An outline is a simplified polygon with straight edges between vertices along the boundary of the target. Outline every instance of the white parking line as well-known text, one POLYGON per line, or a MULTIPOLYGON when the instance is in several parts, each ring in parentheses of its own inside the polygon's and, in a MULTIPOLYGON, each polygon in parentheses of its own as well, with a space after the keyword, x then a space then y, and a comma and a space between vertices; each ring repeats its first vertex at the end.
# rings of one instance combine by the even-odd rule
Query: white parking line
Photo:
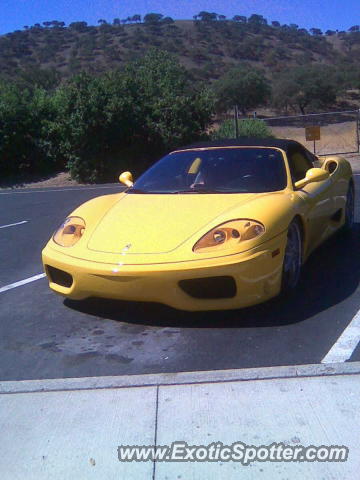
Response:
POLYGON ((17 282, 16 282, 0 288, 0 293, 2 293, 9 290, 32 282, 45 277, 46 276, 45 273, 42 273, 17 282))
POLYGON ((349 359, 352 355, 355 349, 360 341, 360 310, 358 312, 330 350, 327 354, 323 359, 321 363, 323 364, 344 362, 349 359))
POLYGON ((0 229, 5 228, 6 228, 19 225, 24 224, 29 222, 26 220, 22 221, 16 223, 0 226, 0 229))
POLYGON ((0 195, 25 194, 30 194, 43 193, 54 192, 75 191, 84 190, 84 191, 88 190, 107 189, 113 189, 117 187, 119 187, 119 191, 123 190, 122 186, 114 184, 113 186, 107 186, 87 187, 85 186, 80 188, 76 188, 54 189, 39 190, 29 191, 18 191, 4 192, 0 192, 0 195))

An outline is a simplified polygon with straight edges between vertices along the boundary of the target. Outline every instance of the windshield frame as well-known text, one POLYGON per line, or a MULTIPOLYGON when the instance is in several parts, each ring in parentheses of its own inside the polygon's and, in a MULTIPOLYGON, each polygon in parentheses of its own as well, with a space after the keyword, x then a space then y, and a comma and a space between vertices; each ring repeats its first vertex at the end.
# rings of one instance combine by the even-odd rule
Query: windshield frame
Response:
POLYGON ((287 156, 285 150, 275 146, 259 145, 252 145, 241 145, 211 146, 187 148, 181 148, 168 153, 168 154, 158 160, 150 167, 135 181, 133 186, 126 190, 126 193, 130 194, 159 195, 185 195, 194 194, 227 195, 254 194, 277 193, 285 191, 289 189, 289 168, 287 160, 287 156), (138 189, 136 185, 142 177, 146 174, 161 161, 165 158, 174 154, 190 152, 202 152, 212 150, 224 150, 227 149, 233 150, 236 149, 261 149, 274 150, 280 153, 283 162, 285 187, 281 189, 271 191, 257 192, 225 191, 221 191, 217 190, 211 191, 207 189, 193 189, 173 191, 146 191, 142 189, 138 189))

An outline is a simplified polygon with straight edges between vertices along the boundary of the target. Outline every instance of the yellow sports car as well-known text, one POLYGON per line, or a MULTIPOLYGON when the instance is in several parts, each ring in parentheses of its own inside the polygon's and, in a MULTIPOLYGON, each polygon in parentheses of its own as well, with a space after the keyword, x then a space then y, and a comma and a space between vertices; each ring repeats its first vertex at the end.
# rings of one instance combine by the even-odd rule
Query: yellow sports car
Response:
POLYGON ((340 228, 351 229, 354 215, 354 186, 350 164, 343 158, 336 156, 317 158, 296 141, 274 140, 237 139, 189 146, 171 152, 151 167, 133 185, 131 172, 124 172, 119 179, 129 187, 125 191, 92 199, 72 212, 54 234, 43 251, 43 263, 51 288, 56 292, 76 300, 92 297, 158 302, 189 311, 239 308, 260 303, 283 292, 289 292, 298 285, 302 264, 313 250, 340 228))

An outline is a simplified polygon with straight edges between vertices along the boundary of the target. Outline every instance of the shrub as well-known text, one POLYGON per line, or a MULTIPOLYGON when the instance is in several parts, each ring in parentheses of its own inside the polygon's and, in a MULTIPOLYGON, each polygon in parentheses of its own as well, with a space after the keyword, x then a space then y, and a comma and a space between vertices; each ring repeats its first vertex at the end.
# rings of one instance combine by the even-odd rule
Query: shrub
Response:
POLYGON ((52 97, 43 89, 36 88, 32 91, 21 88, 14 84, 0 83, 0 175, 5 176, 27 173, 46 173, 56 170, 61 164, 61 153, 57 150, 58 140, 54 128, 57 121, 57 109, 52 97))
MULTIPOLYGON (((212 92, 201 84, 192 82, 178 62, 166 52, 151 50, 142 59, 132 62, 122 70, 99 75, 80 73, 67 82, 57 85, 58 79, 38 74, 22 78, 18 85, 14 82, 0 81, 0 175, 7 176, 22 172, 40 173, 51 172, 66 165, 70 170, 71 176, 77 180, 93 182, 115 178, 117 172, 130 168, 136 173, 149 166, 154 159, 168 151, 185 144, 206 138, 206 132, 214 112, 214 100, 212 92)), ((75 70, 82 67, 79 60, 74 55, 69 61, 75 70)))
POLYGON ((155 158, 174 148, 203 138, 213 112, 213 97, 208 89, 201 87, 194 87, 179 63, 166 52, 151 50, 142 59, 132 62, 123 71, 110 73, 97 77, 83 74, 76 77, 62 89, 62 115, 64 128, 61 137, 67 140, 64 145, 72 177, 82 181, 95 181, 111 179, 123 167, 125 160, 130 168, 136 170, 139 162, 144 166, 149 166, 155 158), (135 147, 146 153, 130 159, 135 147), (147 165, 143 164, 143 157, 147 159, 147 165))
MULTIPOLYGON (((247 119, 243 120, 238 120, 239 136, 242 137, 270 138, 274 136, 271 131, 267 124, 263 120, 257 119, 247 119)), ((215 140, 230 138, 235 138, 235 127, 234 120, 226 120, 222 122, 218 130, 212 133, 212 138, 215 140)))

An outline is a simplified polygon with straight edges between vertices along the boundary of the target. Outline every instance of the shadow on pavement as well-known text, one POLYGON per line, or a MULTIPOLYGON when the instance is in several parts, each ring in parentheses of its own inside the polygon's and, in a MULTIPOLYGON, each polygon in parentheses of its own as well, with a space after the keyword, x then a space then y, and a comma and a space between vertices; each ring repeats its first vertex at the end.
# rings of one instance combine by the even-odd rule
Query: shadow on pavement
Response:
POLYGON ((179 311, 160 304, 150 303, 118 301, 94 298, 79 302, 66 299, 63 303, 70 308, 97 317, 135 324, 164 327, 209 328, 221 328, 262 327, 279 326, 297 323, 307 319, 345 300, 356 290, 360 281, 360 224, 356 224, 352 235, 337 234, 313 253, 304 266, 301 283, 294 294, 289 298, 275 298, 263 304, 240 310, 193 312, 179 311))

